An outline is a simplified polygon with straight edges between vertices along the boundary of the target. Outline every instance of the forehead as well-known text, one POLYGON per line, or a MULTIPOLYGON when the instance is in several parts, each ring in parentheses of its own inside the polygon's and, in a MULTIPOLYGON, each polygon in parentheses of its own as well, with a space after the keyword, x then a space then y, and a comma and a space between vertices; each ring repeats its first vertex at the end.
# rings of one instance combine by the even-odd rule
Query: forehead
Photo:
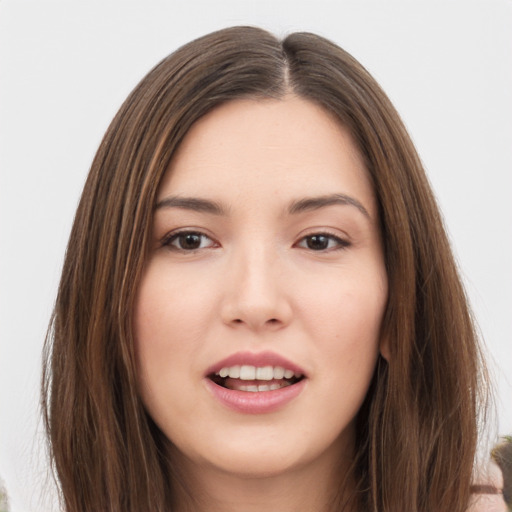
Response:
POLYGON ((248 99, 231 101, 217 108, 196 122, 181 143, 161 184, 158 201, 167 195, 206 196, 230 203, 236 199, 242 202, 271 197, 287 200, 307 195, 322 195, 336 193, 349 193, 365 203, 370 212, 374 207, 373 191, 365 166, 348 130, 322 108, 310 101, 294 96, 288 96, 280 100, 269 99, 259 100, 248 99))

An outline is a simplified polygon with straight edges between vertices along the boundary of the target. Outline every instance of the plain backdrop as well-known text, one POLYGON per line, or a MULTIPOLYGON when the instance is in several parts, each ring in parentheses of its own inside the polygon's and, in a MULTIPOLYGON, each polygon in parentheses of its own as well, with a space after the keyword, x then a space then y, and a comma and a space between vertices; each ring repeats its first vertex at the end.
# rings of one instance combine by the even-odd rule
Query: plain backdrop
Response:
POLYGON ((227 26, 243 24, 260 25, 280 35, 299 30, 313 31, 332 39, 359 59, 378 80, 401 114, 422 157, 442 209, 476 317, 484 337, 497 387, 498 434, 512 434, 512 129, 512 0, 453 1, 369 0, 173 1, 35 1, 0 0, 0 395, 0 473, 9 492, 12 512, 50 510, 53 497, 41 491, 49 487, 38 412, 41 349, 55 296, 65 247, 80 192, 97 146, 112 117, 128 93, 152 66, 180 45, 200 35, 227 26))

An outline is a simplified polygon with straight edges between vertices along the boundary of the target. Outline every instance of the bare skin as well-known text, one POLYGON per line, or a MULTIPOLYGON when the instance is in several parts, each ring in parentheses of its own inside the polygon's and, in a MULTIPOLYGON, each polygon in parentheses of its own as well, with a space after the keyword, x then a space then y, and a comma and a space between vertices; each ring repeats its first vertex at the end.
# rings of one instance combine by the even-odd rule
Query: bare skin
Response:
MULTIPOLYGON (((387 283, 375 196, 362 160, 348 132, 324 110, 305 100, 290 95, 282 100, 236 100, 219 107, 197 122, 185 137, 160 187, 155 214, 153 244, 135 305, 135 333, 142 398, 151 417, 174 446, 173 460, 180 471, 181 485, 175 480, 176 511, 241 512, 276 510, 283 512, 329 511, 347 473, 353 455, 355 419, 368 390, 379 352, 385 355, 385 345, 380 338, 380 327, 387 298, 387 283), (237 364, 244 366, 244 358, 281 359, 296 372, 294 378, 271 377, 276 390, 257 387, 267 382, 259 378, 252 381, 233 375, 237 364), (291 391, 294 396, 266 409, 260 404, 291 391), (228 378, 220 375, 224 360, 237 360, 227 364, 228 378), (243 407, 233 397, 242 397, 243 407)), ((281 364, 269 364, 277 376, 281 364)))

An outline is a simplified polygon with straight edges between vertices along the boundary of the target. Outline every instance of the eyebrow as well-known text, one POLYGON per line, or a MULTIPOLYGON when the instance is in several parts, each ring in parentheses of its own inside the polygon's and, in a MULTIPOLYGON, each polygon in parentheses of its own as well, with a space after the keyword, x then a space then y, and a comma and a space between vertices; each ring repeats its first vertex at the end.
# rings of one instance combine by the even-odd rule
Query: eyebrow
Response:
POLYGON ((171 196, 161 200, 157 203, 155 209, 168 208, 179 208, 218 215, 225 215, 226 211, 220 204, 214 201, 199 198, 189 197, 171 196))
MULTIPOLYGON (((306 198, 294 201, 290 205, 288 209, 289 214, 297 214, 322 208, 333 205, 347 205, 355 207, 367 218, 371 218, 366 208, 356 199, 350 196, 343 194, 332 194, 322 196, 306 198)), ((220 204, 214 201, 200 198, 190 197, 170 196, 159 201, 156 205, 155 209, 170 208, 178 208, 218 215, 227 215, 226 209, 220 204)))
POLYGON ((366 208, 356 199, 350 196, 343 194, 333 194, 322 196, 302 199, 292 202, 289 208, 289 214, 295 214, 307 211, 315 210, 332 205, 348 205, 356 208, 365 216, 369 219, 371 218, 366 208))

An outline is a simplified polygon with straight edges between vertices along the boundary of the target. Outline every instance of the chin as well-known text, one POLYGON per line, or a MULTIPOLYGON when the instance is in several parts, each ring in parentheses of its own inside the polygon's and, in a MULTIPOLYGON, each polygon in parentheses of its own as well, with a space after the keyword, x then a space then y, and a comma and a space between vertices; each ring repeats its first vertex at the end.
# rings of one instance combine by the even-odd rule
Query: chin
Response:
POLYGON ((278 453, 270 454, 262 456, 260 452, 250 453, 233 453, 221 460, 209 461, 210 469, 243 479, 260 479, 276 477, 290 473, 304 465, 305 462, 289 456, 286 458, 278 453))
POLYGON ((187 458, 197 467, 208 468, 212 471, 244 479, 257 479, 270 478, 296 474, 306 467, 316 467, 337 466, 347 443, 347 437, 343 435, 330 439, 333 433, 324 431, 316 440, 312 439, 311 432, 298 432, 296 436, 290 433, 291 428, 279 429, 274 425, 269 424, 269 428, 236 428, 226 439, 226 431, 211 436, 207 445, 200 446, 196 443, 190 452, 186 447, 182 447, 183 453, 188 454, 187 458))

